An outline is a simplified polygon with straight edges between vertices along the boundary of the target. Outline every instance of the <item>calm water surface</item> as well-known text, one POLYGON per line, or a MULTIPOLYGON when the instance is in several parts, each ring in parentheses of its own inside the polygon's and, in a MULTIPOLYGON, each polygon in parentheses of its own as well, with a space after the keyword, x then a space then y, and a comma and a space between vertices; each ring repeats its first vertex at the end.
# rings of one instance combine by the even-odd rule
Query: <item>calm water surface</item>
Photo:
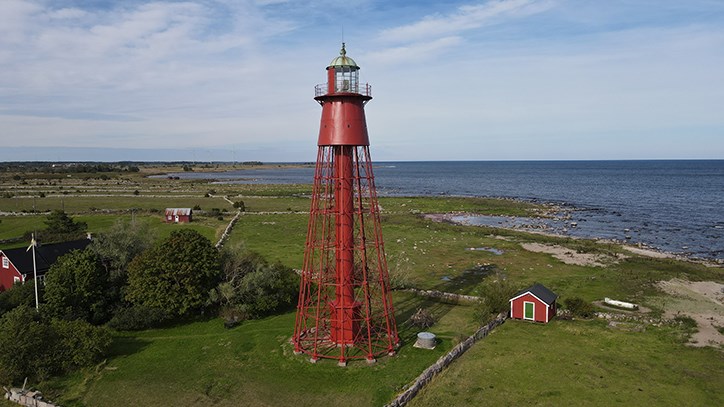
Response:
MULTIPOLYGON (((569 161, 503 162, 390 162, 378 163, 374 169, 377 187, 380 195, 442 195, 505 197, 562 204, 574 208, 572 221, 578 222, 578 227, 566 230, 569 235, 618 239, 644 243, 659 249, 701 258, 724 259, 724 160, 660 161, 569 161)), ((251 170, 212 174, 180 173, 175 175, 186 178, 216 178, 225 182, 282 183, 312 183, 313 168, 287 168, 276 170, 251 170)))

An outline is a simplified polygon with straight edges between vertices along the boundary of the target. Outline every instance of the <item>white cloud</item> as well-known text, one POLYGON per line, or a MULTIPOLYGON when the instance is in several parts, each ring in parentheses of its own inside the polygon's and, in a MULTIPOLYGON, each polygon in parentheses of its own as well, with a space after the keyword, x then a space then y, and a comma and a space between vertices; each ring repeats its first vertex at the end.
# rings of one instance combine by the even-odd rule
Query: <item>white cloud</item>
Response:
MULTIPOLYGON (((496 158, 496 151, 533 151, 541 158, 554 155, 564 146, 573 152, 594 142, 612 152, 627 134, 675 134, 690 138, 693 145, 713 144, 695 135, 711 135, 724 128, 720 109, 724 91, 719 67, 724 66, 724 33, 714 11, 705 20, 693 8, 681 22, 675 19, 688 11, 656 9, 653 16, 637 17, 647 7, 579 0, 563 2, 513 0, 471 4, 438 14, 422 9, 412 14, 429 16, 409 25, 395 16, 421 5, 399 5, 394 2, 359 0, 345 14, 349 54, 362 66, 362 81, 370 80, 375 98, 367 107, 370 133, 374 146, 400 155, 386 157, 414 159, 475 158, 496 158), (394 33, 396 43, 383 40, 394 33)), ((86 7, 78 0, 75 8, 59 8, 48 0, 0 0, 0 138, 5 146, 75 146, 159 148, 224 148, 231 145, 268 150, 276 145, 310 146, 312 155, 319 123, 319 107, 312 99, 314 84, 324 82, 326 64, 337 54, 338 43, 326 22, 338 21, 341 6, 328 3, 222 0, 109 2, 111 8, 86 7)))
POLYGON ((392 42, 416 41, 441 36, 447 36, 467 30, 478 28, 484 25, 498 23, 507 18, 514 18, 539 13, 547 9, 553 4, 549 1, 529 0, 492 0, 484 3, 459 6, 455 12, 444 15, 430 15, 417 22, 410 24, 383 30, 379 35, 382 40, 392 42))
POLYGON ((431 41, 419 42, 403 46, 387 48, 377 51, 373 51, 363 56, 365 64, 375 65, 379 68, 384 67, 406 65, 415 62, 419 62, 433 58, 443 53, 461 42, 461 38, 457 36, 450 36, 437 39, 431 41))

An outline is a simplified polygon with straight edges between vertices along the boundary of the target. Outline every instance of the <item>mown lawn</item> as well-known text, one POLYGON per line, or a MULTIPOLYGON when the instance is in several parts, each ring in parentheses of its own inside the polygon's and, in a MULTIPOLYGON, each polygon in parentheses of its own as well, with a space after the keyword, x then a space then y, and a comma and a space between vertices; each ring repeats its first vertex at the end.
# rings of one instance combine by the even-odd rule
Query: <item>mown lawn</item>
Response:
POLYGON ((227 331, 219 319, 191 323, 171 328, 119 334, 115 338, 112 352, 106 364, 86 372, 40 384, 47 395, 64 406, 84 405, 93 406, 164 405, 203 406, 207 405, 232 406, 244 405, 291 406, 312 406, 342 404, 361 406, 379 406, 390 400, 405 385, 454 345, 459 337, 471 334, 476 326, 467 307, 431 303, 405 294, 394 296, 400 321, 421 306, 432 307, 439 320, 438 327, 441 341, 434 351, 422 350, 411 347, 417 331, 400 323, 402 345, 395 357, 381 357, 375 365, 369 367, 364 361, 350 362, 346 368, 339 368, 333 360, 324 360, 312 365, 305 356, 295 356, 289 343, 294 324, 294 314, 290 313, 249 322, 227 331))
POLYGON ((425 388, 409 406, 427 406, 474 405, 478 406, 535 405, 547 406, 574 405, 606 406, 615 405, 658 406, 724 406, 724 352, 710 348, 704 349, 689 348, 672 339, 675 335, 671 328, 647 327, 645 332, 632 332, 609 328, 602 321, 554 321, 547 325, 508 321, 484 340, 478 343, 425 388))

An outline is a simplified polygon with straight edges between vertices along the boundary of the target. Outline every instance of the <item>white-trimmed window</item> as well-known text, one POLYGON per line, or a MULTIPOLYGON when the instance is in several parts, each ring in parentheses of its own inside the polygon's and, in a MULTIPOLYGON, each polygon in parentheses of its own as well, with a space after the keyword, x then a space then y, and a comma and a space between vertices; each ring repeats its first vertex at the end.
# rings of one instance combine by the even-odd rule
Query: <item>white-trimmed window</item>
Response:
POLYGON ((17 276, 14 276, 14 280, 13 278, 14 284, 16 284, 20 282, 21 282, 21 278, 17 276))
POLYGON ((5 268, 9 268, 9 259, 7 257, 3 256, 2 259, 2 267, 5 268))

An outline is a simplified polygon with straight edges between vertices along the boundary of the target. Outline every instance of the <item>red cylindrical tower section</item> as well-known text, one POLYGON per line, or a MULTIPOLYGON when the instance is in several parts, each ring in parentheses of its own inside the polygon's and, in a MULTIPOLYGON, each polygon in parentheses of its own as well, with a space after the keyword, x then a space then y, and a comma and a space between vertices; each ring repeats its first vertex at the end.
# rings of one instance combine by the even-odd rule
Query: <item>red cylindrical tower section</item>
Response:
POLYGON ((318 146, 341 145, 346 145, 369 146, 369 141, 364 108, 364 102, 372 98, 359 95, 331 95, 315 98, 321 102, 323 107, 320 125, 318 146))

